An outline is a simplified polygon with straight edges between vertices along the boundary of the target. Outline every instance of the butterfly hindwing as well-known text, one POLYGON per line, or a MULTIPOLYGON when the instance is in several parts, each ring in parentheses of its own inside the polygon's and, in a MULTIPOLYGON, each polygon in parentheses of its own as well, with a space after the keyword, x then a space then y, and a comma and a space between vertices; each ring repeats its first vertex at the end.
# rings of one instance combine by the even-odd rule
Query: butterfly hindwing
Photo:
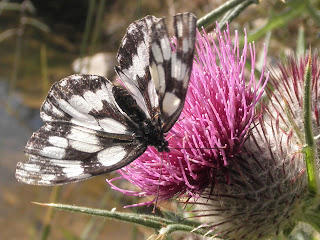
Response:
POLYGON ((69 125, 68 132, 72 132, 77 141, 70 137, 71 134, 61 136, 55 135, 49 130, 49 137, 45 135, 43 128, 36 132, 29 141, 26 147, 26 152, 29 156, 29 163, 17 163, 16 178, 20 181, 30 184, 43 185, 54 185, 68 183, 83 180, 107 172, 113 171, 122 167, 128 164, 143 153, 146 149, 145 145, 135 141, 120 140, 100 137, 98 141, 97 133, 80 132, 82 131, 69 125), (95 145, 91 140, 96 141, 95 145))

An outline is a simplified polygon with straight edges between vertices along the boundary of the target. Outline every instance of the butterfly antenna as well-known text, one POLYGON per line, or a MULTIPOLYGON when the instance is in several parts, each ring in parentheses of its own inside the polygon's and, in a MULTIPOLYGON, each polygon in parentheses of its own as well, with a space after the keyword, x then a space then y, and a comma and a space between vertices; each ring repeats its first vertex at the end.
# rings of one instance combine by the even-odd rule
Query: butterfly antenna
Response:
POLYGON ((158 179, 157 192, 157 193, 154 206, 152 213, 154 214, 156 209, 159 197, 160 183, 161 178, 162 174, 163 158, 163 152, 161 152, 161 159, 160 174, 158 179))

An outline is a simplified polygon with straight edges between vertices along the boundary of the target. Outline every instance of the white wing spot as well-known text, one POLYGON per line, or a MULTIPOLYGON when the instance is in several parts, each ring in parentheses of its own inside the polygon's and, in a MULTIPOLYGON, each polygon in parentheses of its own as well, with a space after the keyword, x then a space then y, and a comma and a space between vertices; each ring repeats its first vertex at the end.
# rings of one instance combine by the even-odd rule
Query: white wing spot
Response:
POLYGON ((66 86, 68 82, 67 79, 62 79, 59 83, 60 86, 65 87, 66 86))
POLYGON ((96 120, 93 116, 89 115, 83 116, 83 117, 80 115, 80 117, 76 117, 71 119, 71 123, 84 127, 95 130, 102 130, 100 126, 98 124, 96 120), (79 118, 81 117, 83 118, 79 118))
POLYGON ((47 102, 44 102, 42 106, 43 110, 50 111, 51 109, 51 104, 46 101, 47 102))
POLYGON ((115 120, 111 118, 107 118, 99 120, 99 124, 103 129, 105 132, 109 133, 126 134, 127 134, 127 128, 122 124, 115 120))
POLYGON ((98 97, 97 94, 96 94, 91 91, 86 91, 83 95, 83 97, 95 110, 100 111, 103 109, 103 104, 98 97))
POLYGON ((87 143, 94 145, 99 145, 99 141, 97 137, 92 133, 85 132, 73 127, 72 129, 71 127, 70 133, 66 136, 68 139, 82 142, 87 143))
POLYGON ((156 88, 159 89, 160 84, 159 82, 159 78, 158 71, 156 63, 153 62, 151 65, 150 67, 149 65, 149 69, 151 76, 151 78, 156 88))
POLYGON ((172 54, 171 65, 171 77, 173 78, 177 78, 178 73, 177 71, 178 67, 176 65, 177 60, 176 53, 177 52, 173 52, 172 54))
POLYGON ((71 120, 71 123, 89 128, 96 130, 101 130, 101 129, 98 125, 96 119, 92 116, 81 112, 77 109, 70 105, 69 103, 62 99, 58 99, 60 100, 57 100, 60 108, 65 112, 73 117, 71 120))
POLYGON ((52 181, 56 179, 56 176, 55 175, 47 174, 42 174, 41 177, 41 182, 48 184, 52 184, 52 181))
MULTIPOLYGON (((144 62, 140 60, 139 55, 134 55, 132 58, 133 69, 131 70, 133 73, 137 73, 137 75, 141 78, 145 76, 145 71, 144 69, 148 63, 149 62, 144 62)), ((142 46, 138 46, 138 48, 142 48, 142 46)), ((143 44, 145 43, 140 43, 143 44)), ((130 69, 129 70, 130 72, 130 69)))
POLYGON ((66 138, 57 136, 49 136, 48 141, 51 145, 62 148, 67 148, 68 146, 68 140, 66 138))
POLYGON ((187 38, 183 38, 183 52, 186 53, 189 51, 188 39, 187 38))
POLYGON ((82 75, 72 75, 70 76, 71 80, 82 80, 83 79, 82 75))
POLYGON ((76 109, 82 112, 83 113, 89 113, 92 109, 91 107, 84 98, 78 95, 73 95, 68 101, 72 107, 73 106, 76 109))
POLYGON ((153 56, 154 57, 156 62, 158 63, 162 63, 163 61, 163 57, 160 47, 157 45, 159 44, 153 43, 151 47, 153 56))
POLYGON ((66 153, 65 149, 57 147, 51 146, 46 146, 48 147, 44 147, 39 153, 39 155, 44 156, 42 157, 47 157, 55 159, 63 159, 65 157, 66 153))
MULTIPOLYGON (((71 178, 80 176, 83 177, 84 171, 83 167, 80 165, 75 165, 71 167, 66 167, 62 169, 63 173, 65 174, 67 178, 71 178)), ((86 174, 84 175, 90 177, 92 175, 86 174)))
POLYGON ((172 56, 171 73, 171 74, 174 79, 175 77, 177 81, 183 81, 186 71, 186 65, 183 63, 182 63, 181 59, 177 58, 176 54, 175 52, 172 56))
POLYGON ((163 111, 169 115, 172 115, 178 108, 180 104, 181 100, 175 95, 173 93, 167 92, 164 97, 163 102, 163 111))
POLYGON ((147 50, 146 47, 145 43, 142 42, 142 43, 137 46, 137 53, 142 64, 143 65, 148 65, 149 61, 149 55, 147 50))
POLYGON ((94 153, 99 151, 103 148, 100 146, 83 142, 71 140, 70 142, 70 146, 74 149, 83 152, 90 153, 94 153))
MULTIPOLYGON (((122 41, 122 42, 121 46, 125 46, 127 41, 127 38, 123 38, 122 41)), ((129 28, 128 27, 128 32, 131 31, 133 31, 129 28)))
POLYGON ((89 80, 94 80, 99 79, 99 76, 95 75, 89 75, 89 80))
POLYGON ((178 81, 182 81, 185 80, 184 77, 186 75, 187 65, 184 63, 180 61, 180 75, 177 79, 178 81))
MULTIPOLYGON (((99 90, 95 93, 97 97, 101 100, 105 100, 109 105, 113 105, 113 101, 114 101, 112 97, 113 96, 110 96, 108 89, 103 85, 102 84, 102 89, 99 90)), ((112 91, 111 89, 110 91, 112 91)))
POLYGON ((165 91, 165 74, 164 69, 162 65, 158 65, 158 70, 159 82, 160 86, 159 86, 158 90, 161 96, 165 91))
POLYGON ((150 102, 152 106, 157 108, 159 105, 159 101, 158 96, 156 92, 155 86, 153 82, 154 81, 150 81, 148 85, 148 93, 150 101, 150 102))
POLYGON ((40 172, 41 170, 40 166, 39 166, 35 164, 23 164, 23 169, 28 172, 40 172))
MULTIPOLYGON (((136 26, 134 25, 130 25, 127 30, 128 33, 130 34, 134 33, 132 32, 136 30, 136 26)), ((125 38, 122 40, 123 44, 122 45, 126 44, 125 43, 124 39, 125 40, 127 39, 125 38)))
POLYGON ((177 21, 176 23, 177 31, 177 35, 178 37, 182 37, 183 33, 183 25, 182 21, 177 21))
POLYGON ((114 146, 116 147, 111 147, 104 150, 98 153, 97 158, 100 163, 104 166, 111 166, 116 164, 120 162, 126 156, 126 152, 124 148, 120 146, 114 146))
POLYGON ((169 60, 171 57, 171 53, 172 51, 170 43, 168 39, 169 38, 163 38, 161 39, 160 40, 160 44, 163 54, 164 61, 165 60, 169 60))

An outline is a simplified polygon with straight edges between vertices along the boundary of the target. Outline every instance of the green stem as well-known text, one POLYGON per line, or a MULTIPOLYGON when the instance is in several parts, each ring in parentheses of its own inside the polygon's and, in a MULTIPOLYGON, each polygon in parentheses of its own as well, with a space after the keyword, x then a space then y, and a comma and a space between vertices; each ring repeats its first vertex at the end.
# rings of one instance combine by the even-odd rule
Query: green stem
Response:
POLYGON ((161 229, 163 225, 161 224, 169 224, 172 222, 171 221, 157 217, 149 215, 135 214, 127 213, 123 213, 114 211, 110 211, 101 209, 96 209, 84 207, 74 206, 62 204, 48 203, 50 204, 40 204, 38 205, 48 206, 62 210, 74 212, 84 213, 89 215, 98 216, 115 219, 137 224, 156 229, 161 229), (160 220, 165 220, 161 222, 160 224, 160 220))
MULTIPOLYGON (((192 221, 185 220, 179 219, 171 220, 164 218, 151 215, 142 214, 124 213, 113 211, 109 211, 101 209, 95 209, 83 207, 51 203, 47 204, 43 204, 37 203, 37 204, 45 206, 49 206, 57 209, 91 215, 104 217, 119 220, 136 224, 155 229, 159 231, 162 235, 166 236, 175 231, 181 231, 192 232, 197 234, 204 235, 205 231, 200 228, 198 229, 196 228, 200 226, 200 223, 192 221)), ((214 235, 214 232, 210 234, 214 235)))
POLYGON ((239 16, 241 12, 242 12, 249 6, 254 3, 257 4, 259 3, 258 0, 245 0, 247 1, 242 1, 242 3, 237 6, 233 9, 232 9, 224 16, 222 20, 221 20, 219 25, 220 29, 224 29, 226 26, 226 24, 232 22, 235 18, 239 16))
POLYGON ((216 19, 229 10, 242 3, 244 1, 242 0, 231 0, 220 6, 216 9, 212 11, 197 21, 197 28, 200 29, 203 27, 206 27, 213 23, 216 19))
POLYGON ((316 158, 314 138, 312 124, 311 98, 312 94, 311 70, 312 66, 311 59, 311 50, 309 56, 309 60, 306 67, 304 78, 304 101, 303 105, 304 119, 304 126, 305 138, 306 146, 304 150, 306 155, 306 164, 308 179, 308 187, 309 193, 313 194, 317 194, 318 190, 318 177, 316 165, 316 158))

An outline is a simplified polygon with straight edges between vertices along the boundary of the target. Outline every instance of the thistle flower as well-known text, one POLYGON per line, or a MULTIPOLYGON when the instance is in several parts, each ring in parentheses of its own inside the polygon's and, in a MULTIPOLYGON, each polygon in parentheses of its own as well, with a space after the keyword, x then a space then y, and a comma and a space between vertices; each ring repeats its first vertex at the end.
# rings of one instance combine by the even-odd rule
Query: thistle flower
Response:
POLYGON ((170 149, 170 153, 159 153, 151 146, 143 155, 128 166, 118 171, 122 176, 108 181, 113 188, 127 195, 140 196, 157 196, 149 204, 157 199, 158 201, 166 200, 175 196, 199 197, 207 187, 214 188, 219 182, 230 184, 230 175, 229 166, 234 165, 234 161, 239 161, 234 156, 242 151, 242 148, 252 123, 256 118, 254 109, 263 92, 265 82, 263 69, 260 79, 256 81, 254 73, 255 63, 255 50, 254 45, 248 44, 245 36, 243 49, 240 49, 238 35, 236 31, 233 46, 229 30, 222 32, 217 28, 215 35, 197 34, 196 54, 191 78, 184 108, 179 121, 173 127, 167 137, 170 149), (141 191, 129 191, 116 187, 112 182, 119 179, 125 179, 139 187, 141 191), (246 78, 245 66, 248 55, 251 59, 251 70, 246 78), (221 171, 223 175, 222 180, 220 176, 221 171))
MULTIPOLYGON (((242 152, 234 156, 234 162, 227 167, 230 174, 230 184, 221 184, 213 190, 209 188, 200 195, 202 196, 194 201, 196 207, 195 215, 199 216, 209 232, 216 231, 219 236, 229 239, 263 239, 267 237, 290 233, 298 221, 303 219, 302 214, 307 207, 307 182, 305 167, 304 155, 301 150, 304 144, 303 125, 303 95, 304 73, 308 61, 308 57, 297 60, 290 56, 286 61, 279 63, 280 75, 273 74, 270 79, 272 88, 267 89, 268 99, 262 116, 257 122, 243 145, 242 152)), ((314 54, 312 73, 312 91, 314 135, 319 135, 319 107, 318 103, 320 71, 319 58, 314 54)), ((221 173, 220 178, 224 178, 221 173)))
MULTIPOLYGON (((214 35, 198 34, 196 47, 197 51, 184 109, 179 120, 172 129, 167 137, 171 149, 170 153, 159 153, 152 147, 130 165, 120 170, 121 177, 108 181, 112 187, 127 195, 142 196, 156 196, 153 200, 145 204, 176 197, 188 196, 186 202, 193 205, 192 215, 203 223, 200 228, 206 228, 210 234, 228 239, 262 239, 272 236, 289 233, 301 218, 301 214, 306 207, 307 183, 304 155, 301 151, 304 144, 303 131, 303 79, 307 58, 296 60, 292 57, 279 65, 280 75, 273 74, 271 78, 272 87, 267 89, 268 100, 260 105, 261 112, 255 112, 255 108, 263 92, 268 75, 264 78, 264 66, 260 78, 257 82, 254 75, 255 55, 255 46, 247 43, 245 36, 243 51, 239 48, 237 31, 232 45, 229 30, 222 32, 217 28, 214 35), (141 189, 140 191, 130 191, 118 188, 112 182, 118 179, 125 179, 141 189), (251 63, 251 70, 249 74, 245 74, 246 55, 250 55, 251 63)), ((312 78, 313 84, 313 103, 314 135, 319 135, 319 116, 318 95, 320 70, 318 57, 314 55, 313 60, 312 78)))

